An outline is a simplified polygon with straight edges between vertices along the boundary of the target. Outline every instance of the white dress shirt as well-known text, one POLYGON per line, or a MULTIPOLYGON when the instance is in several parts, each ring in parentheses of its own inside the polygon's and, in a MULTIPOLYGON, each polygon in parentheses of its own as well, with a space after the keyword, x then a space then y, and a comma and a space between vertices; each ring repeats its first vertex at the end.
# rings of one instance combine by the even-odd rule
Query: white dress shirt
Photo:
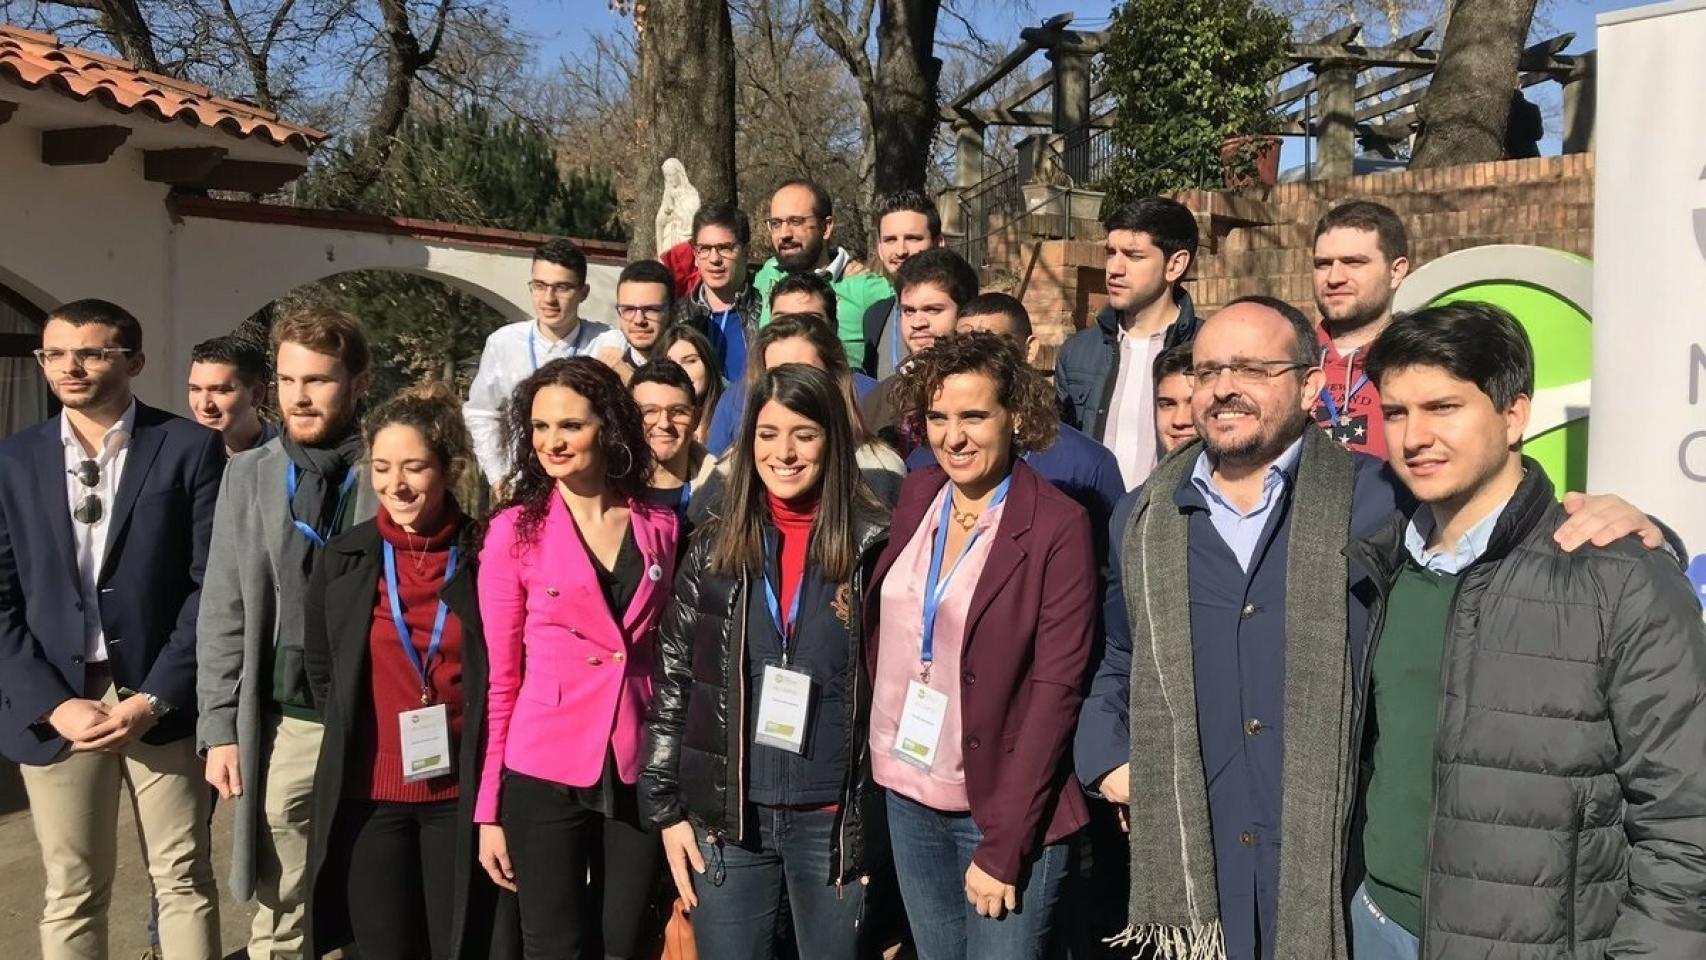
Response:
POLYGON ((508 454, 502 439, 503 420, 507 403, 516 386, 543 364, 556 359, 593 354, 600 337, 612 331, 607 325, 582 318, 568 335, 553 342, 539 330, 535 321, 520 321, 505 325, 488 336, 463 412, 479 465, 488 482, 495 485, 503 480, 509 471, 508 454))
POLYGON ((97 582, 106 554, 109 526, 136 419, 137 401, 133 398, 124 413, 104 434, 93 456, 88 455, 71 427, 65 413, 61 412, 61 439, 64 453, 68 502, 79 576, 79 591, 84 619, 85 658, 89 662, 102 662, 108 660, 97 582), (77 521, 75 514, 78 503, 91 493, 96 494, 102 505, 100 519, 93 524, 77 521), (87 459, 94 459, 100 467, 99 482, 93 487, 85 487, 77 478, 78 466, 87 459))
POLYGON ((1142 485, 1158 461, 1158 440, 1155 428, 1153 366, 1164 344, 1164 331, 1139 339, 1123 329, 1118 334, 1118 367, 1103 436, 1104 443, 1114 454, 1119 465, 1123 484, 1129 490, 1142 485))

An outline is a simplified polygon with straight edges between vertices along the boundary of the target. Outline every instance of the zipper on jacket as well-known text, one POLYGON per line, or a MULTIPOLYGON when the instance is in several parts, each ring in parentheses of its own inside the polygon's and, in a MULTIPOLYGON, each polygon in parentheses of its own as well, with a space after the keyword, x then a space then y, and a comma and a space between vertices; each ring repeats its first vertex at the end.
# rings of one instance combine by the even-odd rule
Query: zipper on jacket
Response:
MULTIPOLYGON (((853 789, 860 767, 860 752, 857 717, 859 709, 859 677, 864 668, 860 631, 862 627, 857 603, 850 602, 849 633, 852 656, 849 661, 851 690, 850 708, 852 715, 848 733, 849 738, 848 767, 845 777, 842 803, 838 811, 836 862, 834 873, 838 902, 841 898, 841 888, 845 875, 847 839, 846 833, 853 795, 853 789)), ((854 586, 861 586, 862 571, 855 571, 854 586)), ((863 590, 857 588, 858 600, 863 601, 863 590)))
POLYGON ((739 710, 736 758, 737 787, 736 802, 736 841, 742 843, 746 840, 745 824, 746 798, 746 746, 747 726, 746 721, 747 699, 746 695, 747 677, 746 669, 748 638, 748 595, 749 579, 743 571, 739 596, 739 642, 735 665, 739 672, 739 682, 734 685, 739 710))
POLYGON ((1585 816, 1581 804, 1577 803, 1573 811, 1571 820, 1572 828, 1565 908, 1567 945, 1570 956, 1574 956, 1578 940, 1576 927, 1577 917, 1576 901, 1579 888, 1579 861, 1582 843, 1582 834, 1585 828, 1585 816))

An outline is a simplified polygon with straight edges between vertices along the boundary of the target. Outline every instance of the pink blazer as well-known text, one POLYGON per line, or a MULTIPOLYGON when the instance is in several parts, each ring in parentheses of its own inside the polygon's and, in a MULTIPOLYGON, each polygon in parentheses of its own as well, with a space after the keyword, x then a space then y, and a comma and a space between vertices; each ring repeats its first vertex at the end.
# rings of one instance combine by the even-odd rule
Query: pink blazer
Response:
POLYGON ((565 504, 554 494, 537 542, 518 550, 515 531, 520 509, 515 506, 492 517, 481 552, 478 582, 479 603, 490 663, 486 748, 473 818, 479 823, 498 823, 501 776, 504 769, 570 786, 591 786, 599 780, 608 744, 613 751, 621 780, 633 784, 640 769, 644 719, 652 692, 653 632, 671 592, 677 549, 678 521, 673 509, 630 500, 631 524, 645 567, 637 592, 619 624, 609 613, 594 567, 565 504))

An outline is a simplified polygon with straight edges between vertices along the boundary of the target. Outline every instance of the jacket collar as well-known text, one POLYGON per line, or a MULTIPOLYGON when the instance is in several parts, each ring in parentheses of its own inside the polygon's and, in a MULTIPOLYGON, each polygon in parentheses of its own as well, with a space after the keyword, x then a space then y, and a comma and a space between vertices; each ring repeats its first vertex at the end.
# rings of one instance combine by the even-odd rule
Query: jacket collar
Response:
MULTIPOLYGON (((1525 455, 1522 459, 1524 472, 1522 480, 1496 522, 1486 549, 1471 567, 1501 560, 1530 537, 1556 504, 1553 486, 1543 468, 1525 455)), ((1346 547, 1346 556, 1387 585, 1393 582, 1408 553, 1405 544, 1405 532, 1415 512, 1412 508, 1409 512, 1396 512, 1372 535, 1346 547)))
MULTIPOLYGON (((1195 337, 1201 322, 1194 309, 1194 302, 1187 290, 1176 284, 1174 292, 1174 301, 1179 309, 1178 318, 1165 330, 1164 345, 1170 347, 1195 337)), ((1119 333, 1123 326, 1123 313, 1110 306, 1105 308, 1098 314, 1097 322, 1100 327, 1105 341, 1109 343, 1117 343, 1119 333)))

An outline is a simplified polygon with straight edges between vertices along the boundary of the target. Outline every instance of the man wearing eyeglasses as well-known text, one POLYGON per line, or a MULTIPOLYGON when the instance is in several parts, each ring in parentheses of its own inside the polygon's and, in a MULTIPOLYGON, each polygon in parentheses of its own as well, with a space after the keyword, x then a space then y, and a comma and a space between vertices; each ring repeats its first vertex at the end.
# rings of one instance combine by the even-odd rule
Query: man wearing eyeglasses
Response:
POLYGON ((626 384, 636 369, 647 362, 670 315, 673 303, 673 279, 668 269, 657 260, 641 260, 627 264, 619 275, 616 290, 616 309, 618 328, 601 335, 593 344, 592 354, 618 373, 626 384))
POLYGON ((494 490, 500 488, 511 467, 502 437, 503 411, 515 387, 542 364, 563 357, 595 355, 594 341, 612 329, 606 324, 581 318, 579 311, 588 294, 586 256, 567 239, 551 239, 535 250, 528 285, 535 316, 532 321, 520 321, 500 327, 488 336, 463 411, 481 471, 494 490))
MULTIPOLYGON (((853 369, 863 369, 865 350, 864 314, 876 303, 894 295, 889 281, 864 269, 846 248, 829 246, 835 229, 831 198, 821 186, 807 179, 792 179, 781 185, 771 197, 766 225, 776 254, 762 266, 753 280, 761 299, 768 302, 771 290, 787 273, 809 271, 826 277, 837 299, 835 323, 853 369)), ((766 324, 770 314, 766 308, 759 326, 766 324)))
POLYGON ((50 313, 36 354, 49 385, 64 408, 61 415, 0 442, 0 753, 20 764, 46 876, 40 933, 41 955, 56 960, 105 958, 121 793, 127 789, 137 816, 159 909, 159 935, 167 956, 210 959, 222 956, 208 824, 211 802, 195 751, 197 615, 224 455, 219 434, 135 400, 130 382, 144 367, 141 326, 126 310, 106 301, 82 299, 50 313))
MULTIPOLYGON (((1081 712, 1074 753, 1077 773, 1086 787, 1117 806, 1129 829, 1131 880, 1128 924, 1120 943, 1138 954, 1146 944, 1167 944, 1170 953, 1252 960, 1289 957, 1346 958, 1346 844, 1359 762, 1351 734, 1356 709, 1351 678, 1363 676, 1373 595, 1357 586, 1345 560, 1349 541, 1374 534, 1399 509, 1414 510, 1414 501, 1380 460, 1348 452, 1312 424, 1309 411, 1323 384, 1315 329, 1296 307, 1266 296, 1237 299, 1203 324, 1193 344, 1191 406, 1200 437, 1175 450, 1117 508, 1111 529, 1113 574, 1104 604, 1105 653, 1081 712)), ((1565 551, 1638 533, 1649 548, 1662 543, 1658 526, 1616 497, 1575 500, 1554 537, 1565 551)))
POLYGON ((670 322, 687 325, 705 335, 714 350, 720 374, 725 383, 737 381, 744 375, 748 347, 756 336, 763 309, 759 295, 752 284, 747 261, 751 232, 747 214, 728 202, 703 205, 694 215, 691 246, 699 280, 689 293, 675 301, 670 322))

